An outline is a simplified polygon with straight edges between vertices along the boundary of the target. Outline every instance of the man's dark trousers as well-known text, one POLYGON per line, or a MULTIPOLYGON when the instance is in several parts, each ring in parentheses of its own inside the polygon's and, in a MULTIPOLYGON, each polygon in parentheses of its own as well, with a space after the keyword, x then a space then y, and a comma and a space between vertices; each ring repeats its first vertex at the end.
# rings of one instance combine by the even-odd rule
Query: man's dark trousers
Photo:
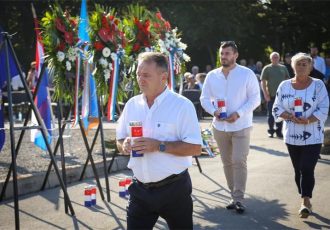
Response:
POLYGON ((150 188, 135 180, 129 188, 130 197, 127 208, 127 230, 138 229, 153 229, 154 226, 159 216, 165 219, 170 229, 193 229, 193 223, 192 219, 193 205, 191 196, 192 188, 191 179, 187 170, 177 181, 160 187, 150 188))

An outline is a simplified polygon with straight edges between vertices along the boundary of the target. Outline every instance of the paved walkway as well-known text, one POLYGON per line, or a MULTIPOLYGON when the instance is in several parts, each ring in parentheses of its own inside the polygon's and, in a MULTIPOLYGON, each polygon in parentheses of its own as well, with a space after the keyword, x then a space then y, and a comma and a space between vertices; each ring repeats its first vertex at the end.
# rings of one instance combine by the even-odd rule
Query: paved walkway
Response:
MULTIPOLYGON (((247 210, 245 214, 239 215, 234 212, 224 209, 229 197, 219 156, 214 158, 204 157, 199 158, 204 172, 200 174, 196 165, 189 170, 193 181, 194 221, 194 229, 330 229, 330 198, 329 194, 330 188, 329 178, 330 166, 330 156, 323 156, 316 167, 316 186, 314 192, 313 202, 314 214, 305 220, 298 218, 297 211, 301 202, 294 183, 292 166, 283 141, 276 138, 271 139, 266 136, 266 117, 254 117, 254 128, 252 132, 251 150, 248 159, 248 179, 246 200, 247 210)), ((52 189, 26 196, 22 196, 19 201, 20 213, 20 229, 125 229, 126 225, 125 207, 127 200, 118 197, 118 179, 127 175, 132 175, 128 169, 110 175, 111 195, 111 203, 105 202, 97 195, 97 206, 90 208, 83 207, 84 198, 83 193, 84 185, 96 183, 92 180, 87 180, 81 183, 76 183, 69 186, 68 191, 76 214, 75 217, 64 214, 63 195, 59 188, 52 189)), ((11 200, 0 203, 0 229, 15 229, 14 205, 11 200)), ((165 221, 159 218, 155 229, 167 229, 165 221)), ((204 121, 201 126, 208 127, 209 122, 204 121)))

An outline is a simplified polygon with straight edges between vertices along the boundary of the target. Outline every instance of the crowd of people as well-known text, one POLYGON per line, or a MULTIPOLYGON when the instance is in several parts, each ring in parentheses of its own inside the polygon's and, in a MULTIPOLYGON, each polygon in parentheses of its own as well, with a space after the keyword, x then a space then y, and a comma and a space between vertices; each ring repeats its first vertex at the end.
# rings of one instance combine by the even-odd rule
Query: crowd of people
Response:
MULTIPOLYGON (((222 66, 201 74, 197 66, 193 67, 191 73, 184 73, 185 80, 183 90, 193 90, 201 92, 200 100, 202 108, 213 117, 212 123, 213 135, 221 152, 221 159, 226 180, 231 196, 225 208, 241 214, 245 212, 244 198, 247 179, 247 158, 249 151, 253 112, 260 104, 262 95, 267 103, 269 131, 269 137, 276 135, 284 140, 292 163, 296 184, 301 201, 298 212, 301 218, 307 218, 312 212, 311 200, 315 183, 314 171, 324 138, 324 127, 329 108, 329 99, 324 80, 318 79, 312 75, 313 65, 316 70, 320 65, 314 54, 299 53, 286 58, 293 70, 288 70, 286 66, 279 63, 280 55, 276 51, 270 54, 270 64, 262 68, 262 63, 258 62, 253 70, 236 62, 239 56, 237 45, 232 41, 221 42, 219 52, 222 66)), ((188 169, 192 164, 192 156, 200 155, 202 143, 197 115, 192 101, 167 88, 168 66, 166 55, 155 52, 146 52, 138 56, 137 79, 141 94, 132 98, 127 102, 119 119, 116 131, 117 147, 122 154, 131 155, 128 166, 133 172, 133 182, 129 189, 130 195, 127 208, 127 229, 152 229, 159 217, 164 218, 170 229, 193 229, 193 205, 191 197, 192 187, 188 169), (135 128, 131 121, 139 121, 142 125, 143 137, 132 138, 135 128)))

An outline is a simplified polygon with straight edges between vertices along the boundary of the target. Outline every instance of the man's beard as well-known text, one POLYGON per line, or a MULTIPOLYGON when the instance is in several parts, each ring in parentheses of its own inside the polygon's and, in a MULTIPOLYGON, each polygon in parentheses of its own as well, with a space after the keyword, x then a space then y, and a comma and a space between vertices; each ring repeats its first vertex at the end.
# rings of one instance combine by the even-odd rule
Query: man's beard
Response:
POLYGON ((234 64, 234 61, 232 60, 228 60, 226 63, 222 63, 222 66, 225 67, 229 67, 234 64))

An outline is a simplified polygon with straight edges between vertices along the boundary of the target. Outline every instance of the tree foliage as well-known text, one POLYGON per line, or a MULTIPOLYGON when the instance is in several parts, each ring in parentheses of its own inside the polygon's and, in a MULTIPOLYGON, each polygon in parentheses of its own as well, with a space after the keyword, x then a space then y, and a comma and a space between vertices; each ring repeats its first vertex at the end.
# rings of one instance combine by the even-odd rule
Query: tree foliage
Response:
MULTIPOLYGON (((173 27, 177 26, 183 34, 182 38, 188 45, 187 53, 191 56, 192 60, 188 66, 188 70, 192 65, 199 65, 202 71, 206 64, 215 64, 220 40, 235 40, 239 47, 240 58, 260 60, 268 63, 268 55, 271 50, 277 51, 282 55, 287 52, 308 52, 311 44, 318 46, 323 55, 330 55, 330 25, 329 21, 330 11, 330 1, 311 0, 307 1, 297 0, 217 0, 141 0, 137 1, 127 0, 108 1, 104 0, 88 1, 90 11, 94 9, 94 2, 107 6, 115 8, 119 14, 124 11, 128 4, 138 2, 151 10, 159 9, 166 19, 170 21, 173 27)), ((0 25, 11 34, 18 32, 12 39, 19 59, 26 69, 34 58, 35 37, 34 36, 32 14, 30 8, 31 1, 2 1, 0 9, 0 25)), ((79 14, 80 0, 70 1, 60 0, 61 7, 70 9, 72 15, 79 14)), ((33 0, 39 19, 53 1, 33 0)))

